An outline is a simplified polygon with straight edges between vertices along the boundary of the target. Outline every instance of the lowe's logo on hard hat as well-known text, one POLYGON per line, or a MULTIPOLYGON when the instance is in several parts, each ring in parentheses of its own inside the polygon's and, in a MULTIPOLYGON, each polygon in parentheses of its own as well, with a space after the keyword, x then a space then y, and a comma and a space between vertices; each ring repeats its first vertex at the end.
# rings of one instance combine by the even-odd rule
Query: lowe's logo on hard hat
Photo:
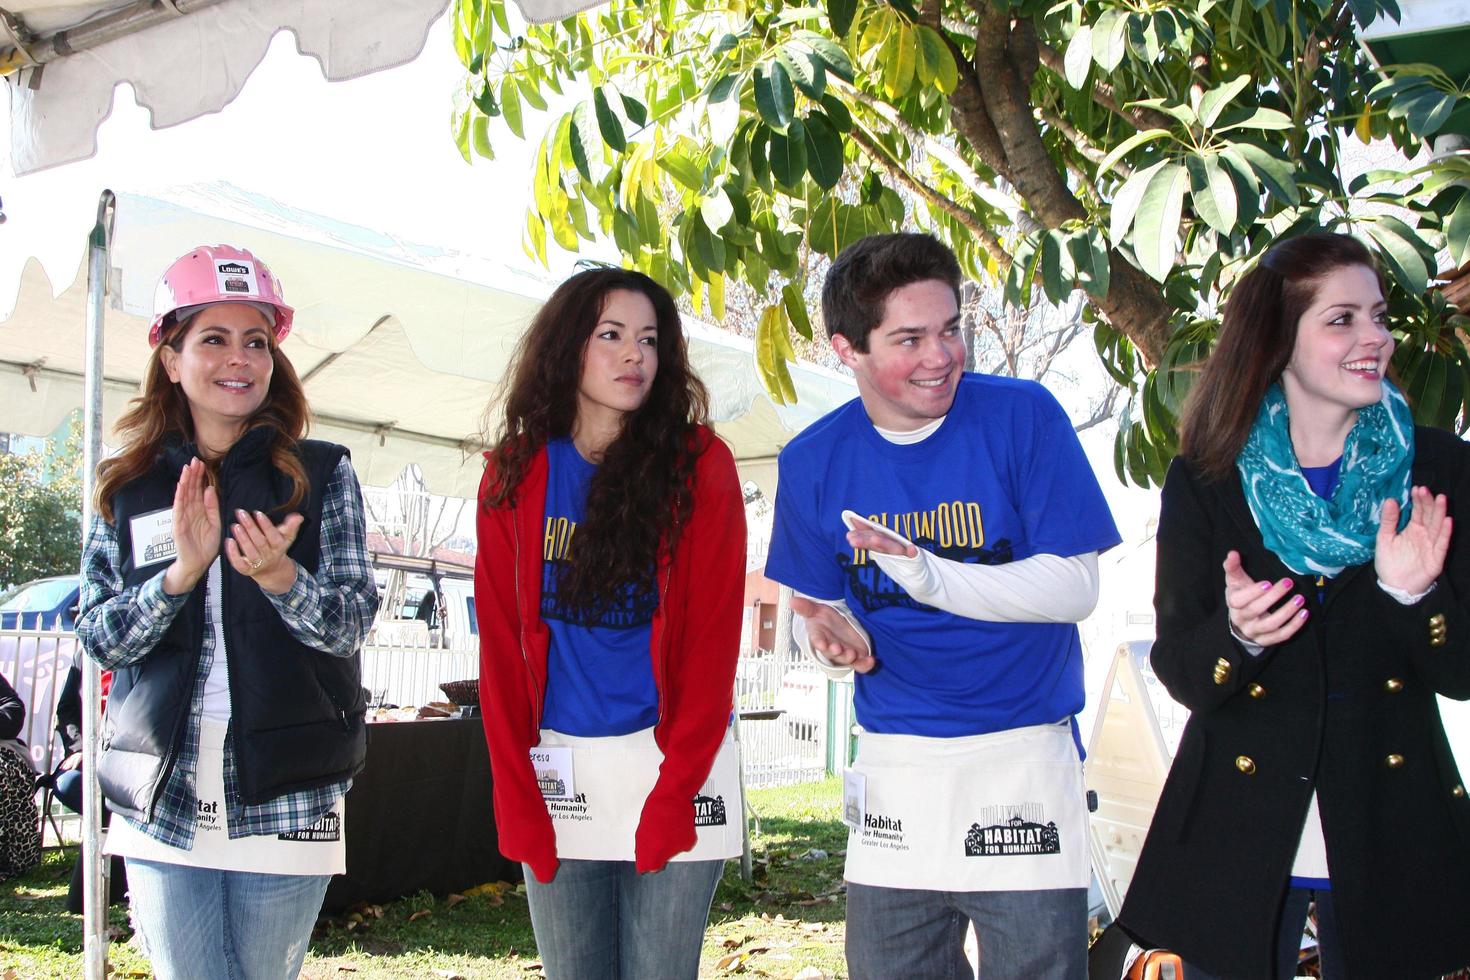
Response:
POLYGON ((216 262, 217 291, 221 295, 239 294, 246 295, 259 295, 254 264, 246 260, 222 260, 216 262))

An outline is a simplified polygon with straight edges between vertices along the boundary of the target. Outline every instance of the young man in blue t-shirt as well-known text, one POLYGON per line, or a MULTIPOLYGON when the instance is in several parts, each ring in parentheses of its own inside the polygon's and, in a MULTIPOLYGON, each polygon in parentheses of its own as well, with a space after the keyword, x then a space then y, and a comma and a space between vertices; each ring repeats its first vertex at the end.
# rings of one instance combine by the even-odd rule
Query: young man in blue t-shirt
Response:
POLYGON ((985 980, 1085 977, 1088 859, 1085 794, 1074 717, 1083 704, 1083 667, 1076 622, 1091 612, 1097 597, 1097 554, 1120 541, 1105 502, 1065 413, 1047 391, 1035 382, 963 373, 958 264, 949 249, 928 235, 896 234, 864 238, 837 257, 823 286, 823 315, 834 350, 855 375, 860 396, 807 428, 782 451, 773 539, 766 574, 796 591, 797 639, 832 677, 855 671, 855 711, 862 729, 857 760, 844 780, 844 816, 849 823, 847 959, 853 980, 971 975, 962 949, 967 919, 975 925, 985 980))

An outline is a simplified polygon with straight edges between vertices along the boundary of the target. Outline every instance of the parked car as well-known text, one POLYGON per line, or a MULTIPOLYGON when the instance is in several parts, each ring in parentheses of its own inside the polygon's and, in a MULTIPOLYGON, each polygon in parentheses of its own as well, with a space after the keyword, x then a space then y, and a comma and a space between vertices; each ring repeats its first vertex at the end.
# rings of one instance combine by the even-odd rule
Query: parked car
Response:
POLYGON ((51 628, 59 621, 61 628, 69 630, 74 627, 78 611, 80 575, 64 575, 35 580, 26 583, 7 595, 0 605, 0 629, 24 629, 51 628))

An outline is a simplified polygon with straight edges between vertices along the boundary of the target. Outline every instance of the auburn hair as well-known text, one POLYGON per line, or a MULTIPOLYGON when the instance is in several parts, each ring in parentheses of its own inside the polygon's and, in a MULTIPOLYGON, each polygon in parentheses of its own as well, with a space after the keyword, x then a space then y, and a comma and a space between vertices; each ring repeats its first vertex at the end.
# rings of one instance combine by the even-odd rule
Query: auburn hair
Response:
MULTIPOLYGON (((183 386, 170 380, 161 358, 165 346, 179 353, 197 315, 164 326, 164 332, 149 358, 141 391, 115 425, 124 443, 119 453, 102 461, 98 467, 94 503, 99 514, 110 523, 113 519, 112 497, 124 486, 147 473, 160 456, 170 435, 191 443, 196 441, 192 415, 183 386)), ((310 413, 305 392, 291 362, 277 344, 273 331, 266 331, 273 364, 271 380, 264 403, 245 423, 245 431, 262 427, 270 430, 269 451, 272 464, 292 481, 292 493, 280 509, 288 512, 304 499, 311 485, 296 448, 310 427, 310 413)), ((212 485, 216 483, 219 457, 207 457, 200 451, 212 485)))
POLYGON ((1180 453, 1208 478, 1222 481, 1234 471, 1236 458, 1246 443, 1267 389, 1281 377, 1294 349, 1299 322, 1315 300, 1322 280, 1340 267, 1363 266, 1374 272, 1385 295, 1387 291, 1382 271, 1365 245, 1350 235, 1315 230, 1273 244, 1254 269, 1238 280, 1225 304, 1222 324, 1216 344, 1187 400, 1180 424, 1180 453))
POLYGON ((494 474, 481 505, 487 509, 512 508, 533 457, 551 440, 571 435, 578 411, 578 398, 585 348, 613 290, 627 290, 645 296, 656 314, 657 367, 646 399, 637 410, 624 414, 620 433, 606 449, 589 486, 585 510, 559 583, 559 597, 568 608, 596 614, 624 599, 630 586, 637 596, 653 592, 660 546, 673 547, 692 510, 692 486, 699 447, 695 445, 694 429, 708 420, 708 393, 690 366, 680 316, 670 293, 645 274, 619 268, 598 268, 577 273, 561 284, 536 314, 514 352, 500 397, 492 402, 486 414, 486 431, 503 410, 503 416, 486 459, 494 474))

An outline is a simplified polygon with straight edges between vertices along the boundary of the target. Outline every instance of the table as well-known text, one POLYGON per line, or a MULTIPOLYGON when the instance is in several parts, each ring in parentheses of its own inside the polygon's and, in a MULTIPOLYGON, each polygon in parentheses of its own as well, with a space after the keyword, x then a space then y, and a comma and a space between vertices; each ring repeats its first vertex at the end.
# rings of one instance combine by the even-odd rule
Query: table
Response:
POLYGON ((366 766, 345 798, 346 873, 332 878, 322 909, 332 913, 362 902, 381 902, 423 890, 442 894, 497 880, 519 880, 521 867, 499 855, 493 813, 488 755, 481 721, 477 718, 368 724, 366 766))

